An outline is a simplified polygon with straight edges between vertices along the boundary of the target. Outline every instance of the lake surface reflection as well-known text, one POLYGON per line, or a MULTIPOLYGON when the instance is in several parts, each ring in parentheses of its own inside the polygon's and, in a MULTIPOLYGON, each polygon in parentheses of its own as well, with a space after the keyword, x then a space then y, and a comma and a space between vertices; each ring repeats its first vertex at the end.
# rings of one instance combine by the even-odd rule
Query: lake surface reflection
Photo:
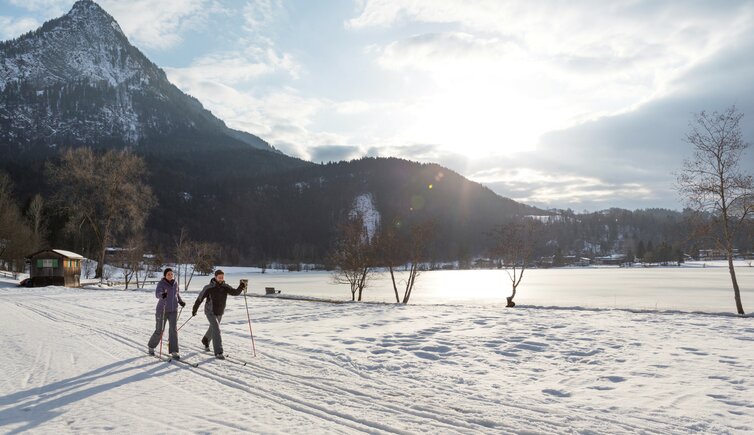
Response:
MULTIPOLYGON (((700 263, 679 267, 625 268, 609 267, 530 269, 526 271, 516 297, 517 305, 645 309, 720 312, 736 312, 728 269, 721 263, 704 265, 700 263)), ((510 279, 504 270, 423 271, 418 278, 410 302, 416 304, 505 305, 505 297, 511 293, 510 279)), ((350 291, 348 285, 334 284, 329 273, 320 271, 310 272, 291 272, 269 271, 263 274, 254 269, 226 267, 226 280, 235 286, 242 277, 250 280, 250 293, 263 294, 265 287, 274 287, 286 295, 296 295, 350 301, 350 291)), ((388 273, 377 273, 363 293, 363 301, 395 302, 395 295, 388 273)), ((744 306, 747 311, 754 310, 754 268, 743 262, 736 269, 744 306)), ((190 286, 191 291, 197 291, 208 281, 208 277, 195 277, 190 286)), ((402 288, 405 273, 400 273, 399 293, 402 299, 402 288)))

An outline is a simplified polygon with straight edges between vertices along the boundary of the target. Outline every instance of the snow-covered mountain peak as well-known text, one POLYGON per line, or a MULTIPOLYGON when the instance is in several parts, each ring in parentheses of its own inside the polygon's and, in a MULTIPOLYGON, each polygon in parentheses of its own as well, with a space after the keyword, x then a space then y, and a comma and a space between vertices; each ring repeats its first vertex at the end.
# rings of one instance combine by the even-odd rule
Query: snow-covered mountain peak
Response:
POLYGON ((4 142, 13 149, 22 149, 42 145, 49 147, 106 143, 116 146, 128 146, 168 137, 174 142, 177 135, 201 143, 217 143, 275 151, 267 143, 253 135, 232 130, 208 111, 195 99, 183 93, 169 82, 165 73, 130 43, 113 17, 92 0, 78 0, 67 14, 44 23, 40 28, 9 41, 0 42, 0 144, 4 142))
POLYGON ((13 40, 0 44, 0 91, 12 81, 31 82, 38 88, 85 79, 94 82, 105 82, 111 86, 117 86, 140 75, 145 76, 136 82, 149 82, 150 76, 165 75, 129 43, 116 21, 111 16, 91 0, 79 0, 73 7, 69 13, 59 18, 46 22, 41 28, 13 40))
POLYGON ((118 34, 125 37, 124 33, 115 19, 92 0, 79 0, 74 4, 72 8, 66 16, 70 18, 74 22, 79 23, 83 23, 90 27, 94 23, 98 23, 105 29, 109 30, 108 27, 115 31, 118 34))

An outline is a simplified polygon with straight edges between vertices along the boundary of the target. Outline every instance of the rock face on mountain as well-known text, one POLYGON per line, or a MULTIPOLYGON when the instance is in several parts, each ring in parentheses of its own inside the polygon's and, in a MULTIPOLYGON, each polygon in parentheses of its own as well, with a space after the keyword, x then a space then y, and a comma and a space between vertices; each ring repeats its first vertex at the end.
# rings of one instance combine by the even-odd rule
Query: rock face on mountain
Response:
POLYGON ((128 41, 117 22, 95 3, 89 0, 76 2, 68 14, 47 22, 40 28, 16 39, 0 43, 0 145, 17 157, 36 148, 84 145, 150 147, 168 138, 170 142, 180 141, 184 147, 206 144, 237 148, 250 147, 275 153, 274 148, 258 137, 232 130, 203 107, 199 101, 185 94, 169 82, 164 72, 128 41))

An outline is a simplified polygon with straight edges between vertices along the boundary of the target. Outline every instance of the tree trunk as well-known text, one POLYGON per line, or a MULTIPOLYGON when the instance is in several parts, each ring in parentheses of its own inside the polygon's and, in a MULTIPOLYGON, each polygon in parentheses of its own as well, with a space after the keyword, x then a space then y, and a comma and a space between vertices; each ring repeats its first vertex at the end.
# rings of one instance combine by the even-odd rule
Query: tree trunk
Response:
POLYGON ((97 266, 95 270, 95 278, 99 278, 101 283, 103 279, 104 264, 104 260, 105 256, 106 248, 103 243, 103 245, 100 250, 98 262, 97 266))
POLYGON ((737 311, 740 316, 745 314, 742 304, 739 287, 737 281, 735 270, 733 265, 733 261, 732 250, 729 250, 727 254, 728 263, 729 271, 734 291, 734 295, 737 311))
POLYGON ((516 292, 516 284, 512 285, 512 295, 506 298, 507 299, 507 303, 506 307, 515 307, 516 303, 512 300, 515 298, 516 292))
MULTIPOLYGON (((95 278, 100 278, 100 282, 103 282, 104 274, 105 255, 110 236, 110 219, 105 224, 100 238, 101 244, 100 250, 99 261, 95 273, 95 278)), ((95 229, 95 233, 97 233, 96 228, 91 220, 89 221, 95 229)))
POLYGON ((366 277, 368 272, 368 268, 364 267, 366 268, 363 268, 361 278, 359 279, 358 292, 359 293, 358 297, 358 301, 362 301, 362 293, 364 288, 366 284, 366 277))
POLYGON ((394 275, 393 267, 389 265, 389 269, 393 286, 395 294, 396 299, 396 303, 400 303, 400 301, 396 283, 394 275))
POLYGON ((407 284, 406 290, 404 295, 403 304, 407 304, 409 301, 414 284, 417 271, 417 267, 415 263, 412 263, 412 267, 411 267, 407 284))

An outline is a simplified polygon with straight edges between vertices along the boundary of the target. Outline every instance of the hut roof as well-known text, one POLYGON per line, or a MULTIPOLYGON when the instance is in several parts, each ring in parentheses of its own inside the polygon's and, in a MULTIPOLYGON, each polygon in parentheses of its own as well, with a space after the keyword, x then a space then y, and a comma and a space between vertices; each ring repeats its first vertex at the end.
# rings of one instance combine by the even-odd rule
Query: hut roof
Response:
POLYGON ((50 250, 41 250, 27 256, 27 258, 30 258, 38 254, 43 252, 50 251, 54 252, 70 259, 84 259, 84 257, 76 253, 69 251, 58 249, 52 249, 50 250))
POLYGON ((71 259, 84 259, 84 257, 79 254, 69 251, 57 249, 52 250, 55 252, 71 259))

